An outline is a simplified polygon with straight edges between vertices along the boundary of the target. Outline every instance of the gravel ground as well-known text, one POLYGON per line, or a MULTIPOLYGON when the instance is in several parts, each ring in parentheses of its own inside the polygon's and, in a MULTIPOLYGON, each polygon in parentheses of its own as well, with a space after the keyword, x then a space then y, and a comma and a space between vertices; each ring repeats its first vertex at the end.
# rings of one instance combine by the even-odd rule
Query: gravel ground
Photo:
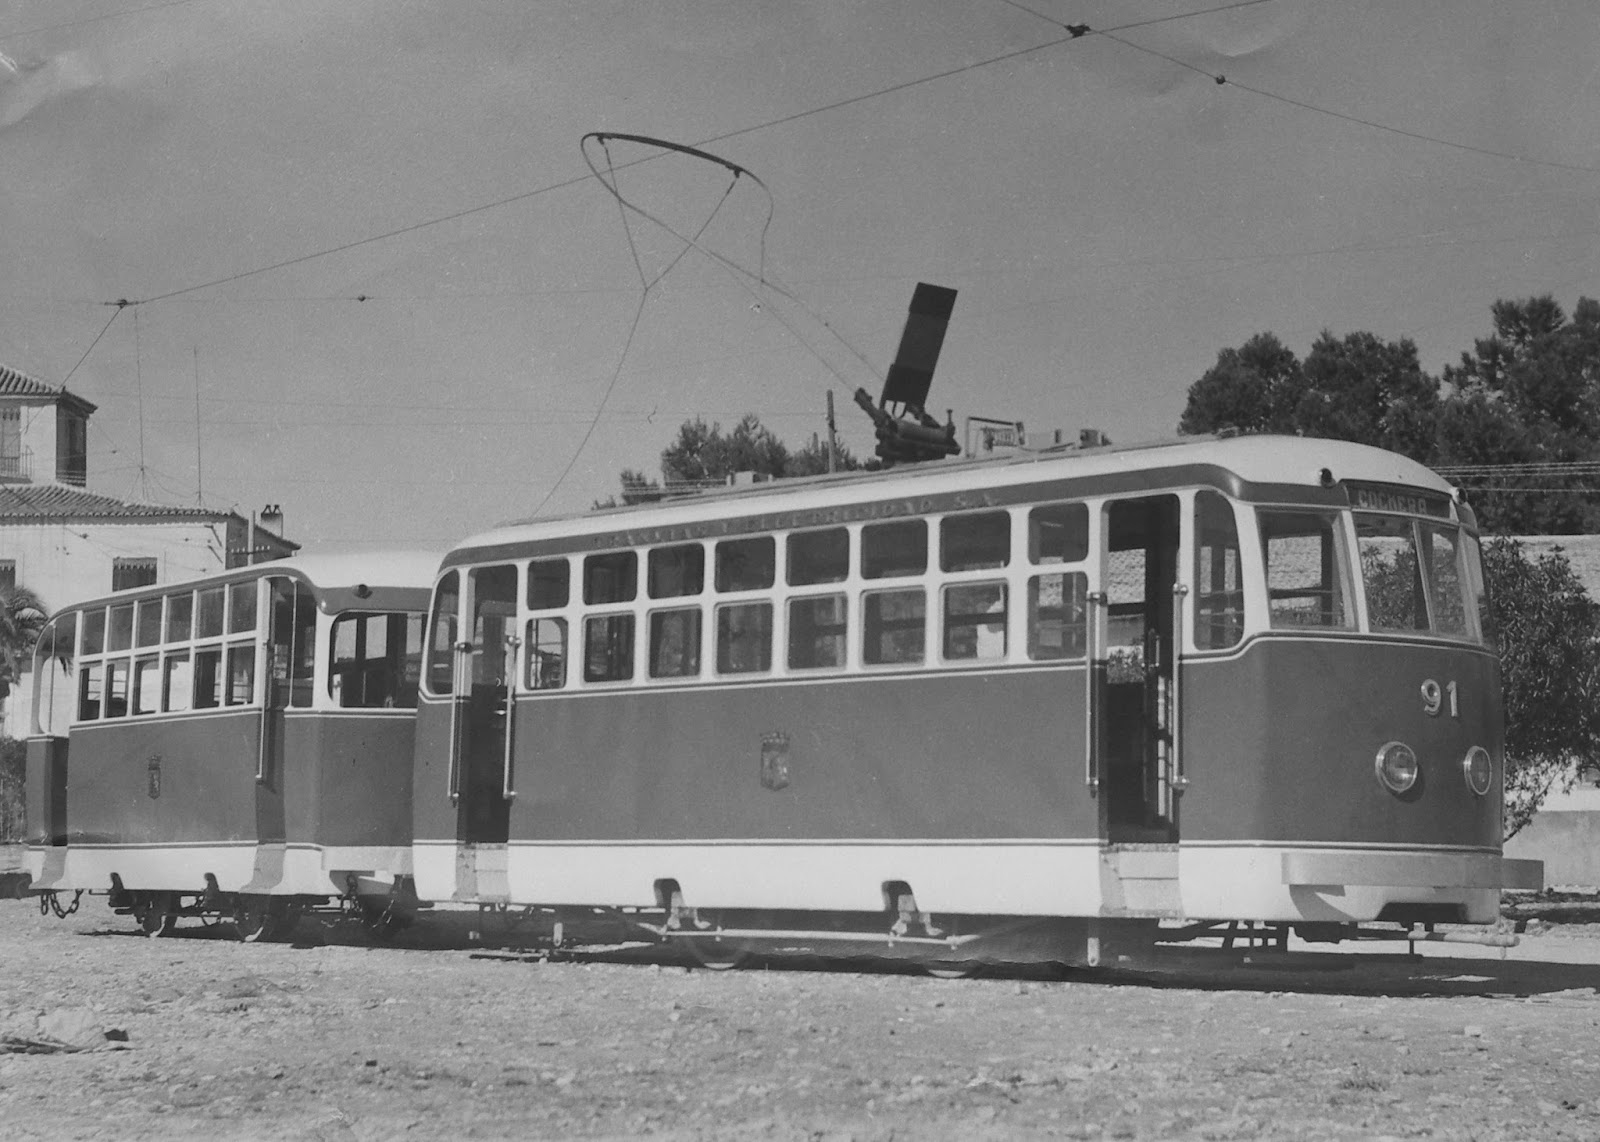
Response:
POLYGON ((1600 1023, 1600 940, 1593 925, 1561 925, 1510 952, 1429 944, 1420 964, 1357 954, 1324 968, 1193 966, 1151 977, 1025 972, 955 982, 872 966, 771 961, 754 970, 711 972, 608 953, 543 961, 466 947, 368 947, 356 925, 302 921, 295 944, 240 944, 188 923, 170 937, 151 941, 93 897, 68 921, 40 917, 32 901, 0 901, 0 1138, 21 1139, 301 1139, 663 1137, 687 1139, 1094 1138, 1169 1139, 1299 1138, 1600 1139, 1600 1057, 1592 1050, 1600 1023))

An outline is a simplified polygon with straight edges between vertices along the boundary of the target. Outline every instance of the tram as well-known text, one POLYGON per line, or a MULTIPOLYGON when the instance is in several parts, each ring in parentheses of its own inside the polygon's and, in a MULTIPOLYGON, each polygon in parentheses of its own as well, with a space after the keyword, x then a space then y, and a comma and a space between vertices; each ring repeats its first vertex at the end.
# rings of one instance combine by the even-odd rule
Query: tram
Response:
POLYGON ((33 891, 56 903, 63 892, 109 891, 112 908, 134 915, 148 934, 168 932, 180 915, 233 923, 247 940, 284 932, 299 910, 340 900, 364 908, 375 922, 393 920, 393 890, 410 874, 410 768, 424 616, 438 555, 397 553, 383 555, 305 556, 218 573, 181 583, 132 589, 73 605, 51 617, 37 646, 32 734, 26 743, 27 853, 33 891))
POLYGON ((937 963, 969 963, 995 933, 1051 921, 1057 961, 1100 963, 1105 933, 1207 933, 1234 921, 1334 940, 1375 924, 1397 935, 1438 924, 1494 922, 1502 888, 1540 886, 1542 866, 1502 858, 1503 713, 1473 512, 1447 483, 1412 460, 1366 446, 1314 439, 1244 436, 1030 453, 758 484, 679 500, 497 527, 450 550, 433 585, 417 714, 411 863, 418 897, 556 917, 600 908, 711 957, 818 936, 873 939, 937 963))

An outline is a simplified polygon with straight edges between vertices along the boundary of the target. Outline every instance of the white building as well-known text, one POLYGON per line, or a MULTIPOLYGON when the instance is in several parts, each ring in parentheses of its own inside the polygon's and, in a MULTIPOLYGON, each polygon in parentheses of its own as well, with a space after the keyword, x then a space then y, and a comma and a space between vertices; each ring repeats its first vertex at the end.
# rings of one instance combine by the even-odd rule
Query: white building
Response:
MULTIPOLYGON (((263 523, 282 523, 277 509, 248 519, 232 511, 138 503, 88 491, 88 421, 96 407, 75 395, 0 365, 0 589, 20 584, 34 591, 50 610, 118 588, 181 581, 200 574, 290 554, 299 548, 263 523)), ((0 706, 0 735, 26 733, 22 720, 31 704, 31 679, 25 675, 0 706)))

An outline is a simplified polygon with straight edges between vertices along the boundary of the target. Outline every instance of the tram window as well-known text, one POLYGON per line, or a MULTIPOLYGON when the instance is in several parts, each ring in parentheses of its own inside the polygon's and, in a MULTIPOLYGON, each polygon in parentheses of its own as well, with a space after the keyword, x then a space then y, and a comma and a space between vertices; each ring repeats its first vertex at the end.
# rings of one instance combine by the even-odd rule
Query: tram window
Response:
POLYGON ((699 595, 703 589, 704 575, 704 548, 698 544, 653 548, 648 555, 648 596, 657 599, 699 595))
POLYGON ((136 605, 135 646, 146 647, 158 645, 161 641, 162 623, 162 599, 158 597, 138 601, 136 605))
POLYGON ((193 681, 189 651, 169 653, 165 661, 162 682, 162 708, 169 712, 182 712, 191 709, 193 693, 193 681))
POLYGON ((649 617, 649 673, 652 678, 694 677, 700 673, 701 610, 697 607, 653 612, 649 617))
POLYGON ((193 708, 198 709, 209 709, 221 706, 223 693, 222 650, 219 646, 196 650, 194 658, 194 692, 193 708))
POLYGON ((79 671, 78 721, 92 721, 100 718, 104 679, 104 668, 102 663, 85 664, 79 671))
POLYGON ((1038 506, 1029 512, 1029 559, 1036 564, 1073 563, 1087 559, 1089 547, 1089 515, 1087 505, 1080 503, 1064 503, 1038 506))
POLYGON ((86 656, 99 654, 104 651, 106 624, 106 612, 102 607, 83 612, 83 639, 82 654, 86 656))
POLYGON ((631 551, 588 556, 584 562, 584 602, 590 606, 633 601, 637 593, 637 554, 631 551))
POLYGON ((311 705, 314 691, 316 603, 308 588, 297 581, 274 576, 270 581, 270 634, 272 682, 274 686, 287 686, 287 693, 278 690, 278 700, 288 707, 305 708, 311 705))
POLYGON ((1419 528, 1424 556, 1423 561, 1433 605, 1432 628, 1435 633, 1456 638, 1477 637, 1471 620, 1476 617, 1469 601, 1468 576, 1465 567, 1465 546, 1456 527, 1423 523, 1419 528))
POLYGON ((64 728, 72 718, 74 670, 78 612, 65 612, 52 619, 40 635, 35 651, 36 673, 34 713, 34 729, 36 733, 57 735, 66 733, 64 728))
POLYGON ((1008 565, 1010 552, 1010 514, 1003 510, 945 517, 940 524, 940 567, 947 572, 998 569, 1008 565))
POLYGON ((1194 635, 1196 647, 1202 649, 1222 649, 1236 645, 1243 638, 1244 608, 1240 547, 1236 520, 1231 502, 1215 492, 1203 490, 1197 493, 1195 504, 1194 635))
POLYGON ((133 605, 131 603, 111 607, 109 613, 106 651, 111 652, 124 651, 131 648, 133 628, 133 605))
POLYGON ((1037 661, 1084 657, 1086 645, 1086 620, 1087 576, 1080 572, 1038 575, 1031 578, 1028 585, 1028 657, 1037 661))
POLYGON ((604 682, 625 681, 632 678, 634 673, 633 650, 635 619, 632 614, 615 614, 586 618, 585 623, 584 681, 589 682, 604 682))
POLYGON ((517 589, 517 568, 512 564, 473 569, 469 574, 472 586, 473 614, 472 645, 472 681, 474 686, 505 687, 508 674, 516 667, 507 667, 507 637, 515 633, 517 589))
POLYGON ((531 690, 561 689, 565 684, 567 643, 567 620, 556 618, 537 618, 528 621, 526 642, 528 649, 527 688, 531 690))
POLYGON ((863 578, 871 579, 920 575, 927 571, 927 525, 925 520, 906 520, 864 526, 861 537, 861 573, 863 578))
POLYGON ((925 656, 925 621, 926 603, 924 590, 916 589, 871 592, 863 595, 863 662, 874 665, 921 663, 925 656))
POLYGON ((1461 539, 1465 560, 1467 579, 1466 585, 1469 629, 1476 629, 1480 640, 1491 646, 1497 645, 1497 633, 1488 601, 1483 570, 1481 552, 1478 540, 1470 535, 1463 533, 1461 539))
POLYGON ((227 629, 229 633, 243 633, 252 632, 257 629, 257 580, 250 580, 245 582, 233 584, 228 587, 229 616, 227 629))
POLYGON ((220 637, 223 633, 224 603, 224 587, 201 589, 197 594, 198 610, 195 637, 200 638, 220 637))
POLYGON ((193 594, 189 592, 167 596, 166 612, 165 641, 169 643, 188 641, 192 636, 193 594))
POLYGON ((770 535, 751 538, 720 541, 716 546, 715 565, 715 585, 718 592, 730 592, 767 589, 774 585, 776 541, 770 535))
POLYGON ((721 605, 717 609, 717 669, 719 674, 764 672, 771 668, 772 605, 766 602, 721 605))
POLYGON ((136 659, 133 668, 133 695, 132 714, 139 715, 157 713, 160 709, 160 676, 159 659, 155 657, 136 659))
POLYGON ((943 656, 945 660, 996 660, 1005 658, 1007 646, 1007 590, 1004 582, 981 582, 947 586, 943 592, 944 616, 943 656))
POLYGON ((1353 626, 1354 615, 1349 603, 1349 584, 1340 515, 1331 512, 1292 511, 1262 511, 1259 518, 1269 604, 1270 626, 1291 629, 1324 628, 1348 629, 1353 626))
POLYGON ((331 662, 328 679, 329 692, 340 708, 414 708, 417 700, 417 685, 421 651, 422 615, 399 613, 350 613, 336 619, 331 630, 331 662))
POLYGON ((1428 631, 1429 621, 1412 520, 1406 517, 1358 513, 1356 517, 1357 540, 1361 571, 1365 588, 1370 630, 1396 632, 1428 631))
POLYGON ((459 572, 451 570, 440 579, 436 588, 429 623, 429 639, 427 657, 427 689, 433 694, 449 694, 453 692, 459 601, 459 572))
POLYGON ((226 651, 227 668, 224 701, 227 706, 241 706, 250 704, 254 700, 255 646, 252 642, 229 646, 226 651))
POLYGON ((849 529, 840 527, 790 534, 786 541, 786 576, 789 586, 801 586, 842 582, 847 578, 849 569, 849 529))
POLYGON ((129 662, 124 659, 106 663, 106 678, 104 708, 102 714, 103 718, 119 718, 127 715, 128 705, 129 662))
POLYGON ((559 608, 567 605, 570 591, 570 564, 566 558, 545 560, 537 560, 530 562, 528 569, 527 599, 529 608, 534 610, 559 608))
POLYGON ((847 664, 847 596, 839 593, 790 599, 789 604, 788 645, 788 665, 790 669, 843 669, 847 664))

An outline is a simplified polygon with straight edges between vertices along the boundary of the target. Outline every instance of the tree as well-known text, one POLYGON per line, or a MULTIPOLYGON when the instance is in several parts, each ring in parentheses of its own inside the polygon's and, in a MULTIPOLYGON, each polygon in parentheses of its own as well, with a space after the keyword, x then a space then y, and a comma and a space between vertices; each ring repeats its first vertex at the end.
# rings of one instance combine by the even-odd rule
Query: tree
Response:
POLYGON ((1486 544, 1484 562, 1501 659, 1506 718, 1505 835, 1509 838, 1527 824, 1550 790, 1580 767, 1600 763, 1600 606, 1590 600, 1566 558, 1558 550, 1530 562, 1518 541, 1501 537, 1486 544))
MULTIPOLYGON (((620 475, 620 502, 630 504, 658 501, 668 494, 720 485, 737 473, 751 472, 765 478, 790 478, 827 472, 827 446, 815 436, 799 450, 791 450, 752 413, 746 415, 727 433, 717 421, 708 426, 702 417, 687 420, 680 427, 677 437, 660 455, 661 481, 654 480, 641 472, 626 468, 620 475)), ((855 470, 863 467, 843 445, 839 446, 839 470, 855 470)), ((617 496, 595 503, 596 508, 617 506, 617 496)))
POLYGON ((9 695, 12 684, 21 674, 48 617, 44 604, 34 592, 21 585, 6 589, 0 587, 0 705, 9 695))
POLYGON ((1216 364, 1189 388, 1187 405, 1177 428, 1180 434, 1197 434, 1229 428, 1253 432, 1294 432, 1293 412, 1305 385, 1299 360, 1271 333, 1259 333, 1237 349, 1222 349, 1216 364))

